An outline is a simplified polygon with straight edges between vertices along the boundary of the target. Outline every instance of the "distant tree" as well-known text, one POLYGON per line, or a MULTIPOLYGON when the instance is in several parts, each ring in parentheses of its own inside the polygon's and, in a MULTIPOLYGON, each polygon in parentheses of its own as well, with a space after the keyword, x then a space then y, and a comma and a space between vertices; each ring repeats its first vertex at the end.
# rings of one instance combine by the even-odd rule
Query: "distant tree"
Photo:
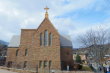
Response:
MULTIPOLYGON (((86 48, 87 60, 87 61, 89 64, 94 63, 95 63, 97 68, 99 67, 100 66, 98 65, 103 66, 103 63, 105 63, 107 58, 105 56, 109 54, 110 54, 109 50, 110 52, 110 28, 106 28, 102 26, 101 27, 99 26, 98 28, 89 30, 85 33, 84 33, 78 37, 78 40, 80 44, 81 44, 83 48, 86 48)), ((104 71, 103 68, 102 71, 104 71)))
POLYGON ((0 44, 0 56, 6 56, 7 49, 7 45, 0 44))
POLYGON ((89 57, 88 61, 92 61, 91 60, 98 63, 98 64, 102 64, 105 60, 104 61, 104 57, 107 53, 109 49, 110 45, 109 44, 110 42, 108 38, 110 38, 108 35, 109 30, 98 27, 97 30, 94 30, 92 29, 88 31, 84 34, 80 36, 79 35, 79 39, 78 37, 79 41, 82 45, 84 47, 89 48, 87 49, 88 51, 87 53, 89 57))
POLYGON ((81 63, 81 58, 78 54, 76 57, 76 63, 81 63))

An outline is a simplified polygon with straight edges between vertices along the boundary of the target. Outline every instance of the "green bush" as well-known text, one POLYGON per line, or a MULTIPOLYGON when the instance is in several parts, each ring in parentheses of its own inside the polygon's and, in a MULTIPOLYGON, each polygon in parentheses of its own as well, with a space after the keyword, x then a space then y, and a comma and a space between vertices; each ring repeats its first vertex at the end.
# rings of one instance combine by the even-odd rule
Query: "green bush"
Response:
POLYGON ((76 63, 80 63, 81 65, 81 58, 78 54, 76 57, 76 63))
POLYGON ((84 71, 92 71, 92 69, 88 66, 83 66, 82 69, 84 71))

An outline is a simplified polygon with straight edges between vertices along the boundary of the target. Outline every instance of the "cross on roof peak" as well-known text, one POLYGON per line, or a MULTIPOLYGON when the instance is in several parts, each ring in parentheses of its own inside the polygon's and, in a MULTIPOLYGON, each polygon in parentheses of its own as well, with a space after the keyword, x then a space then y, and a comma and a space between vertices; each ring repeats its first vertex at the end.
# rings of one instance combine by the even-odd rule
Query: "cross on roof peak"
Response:
POLYGON ((46 6, 44 9, 46 10, 45 17, 46 18, 48 18, 48 11, 50 9, 46 6))
POLYGON ((46 12, 50 9, 46 6, 44 9, 46 10, 46 12))

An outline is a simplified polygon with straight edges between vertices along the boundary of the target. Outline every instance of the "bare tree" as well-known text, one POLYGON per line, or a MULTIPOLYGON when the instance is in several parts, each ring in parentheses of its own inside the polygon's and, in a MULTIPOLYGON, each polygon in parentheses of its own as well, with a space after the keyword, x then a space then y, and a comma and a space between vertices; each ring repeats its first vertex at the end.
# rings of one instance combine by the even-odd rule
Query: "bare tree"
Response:
POLYGON ((78 39, 80 43, 81 43, 83 47, 87 48, 88 52, 87 53, 89 57, 89 60, 88 58, 89 62, 92 61, 96 62, 100 64, 102 64, 104 61, 104 56, 106 55, 109 48, 109 43, 108 39, 109 41, 108 36, 108 31, 104 29, 100 28, 96 29, 98 30, 94 30, 92 29, 88 31, 84 34, 80 36, 79 37, 78 39))

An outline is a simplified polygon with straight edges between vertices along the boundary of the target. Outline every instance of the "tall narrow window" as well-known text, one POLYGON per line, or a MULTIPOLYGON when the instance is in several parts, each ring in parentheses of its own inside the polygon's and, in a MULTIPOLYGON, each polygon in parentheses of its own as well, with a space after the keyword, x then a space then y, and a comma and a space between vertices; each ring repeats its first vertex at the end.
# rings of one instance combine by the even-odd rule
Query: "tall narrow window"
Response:
POLYGON ((49 44, 51 47, 52 43, 52 34, 50 32, 49 37, 49 44))
POLYGON ((44 67, 47 67, 48 63, 47 61, 44 61, 44 67))
POLYGON ((28 54, 28 49, 25 49, 25 56, 29 55, 28 54))
POLYGON ((38 65, 36 65, 36 73, 38 73, 38 65))
POLYGON ((42 61, 39 61, 39 68, 43 67, 42 66, 42 61))
POLYGON ((48 46, 48 32, 47 29, 44 33, 44 46, 48 46))
POLYGON ((19 49, 17 49, 16 52, 16 56, 18 56, 19 49))
POLYGON ((27 61, 24 61, 24 67, 22 68, 26 68, 27 64, 27 61))
POLYGON ((40 46, 44 45, 43 44, 43 36, 41 32, 40 34, 40 46))
POLYGON ((49 69, 51 66, 52 61, 49 61, 49 69))

